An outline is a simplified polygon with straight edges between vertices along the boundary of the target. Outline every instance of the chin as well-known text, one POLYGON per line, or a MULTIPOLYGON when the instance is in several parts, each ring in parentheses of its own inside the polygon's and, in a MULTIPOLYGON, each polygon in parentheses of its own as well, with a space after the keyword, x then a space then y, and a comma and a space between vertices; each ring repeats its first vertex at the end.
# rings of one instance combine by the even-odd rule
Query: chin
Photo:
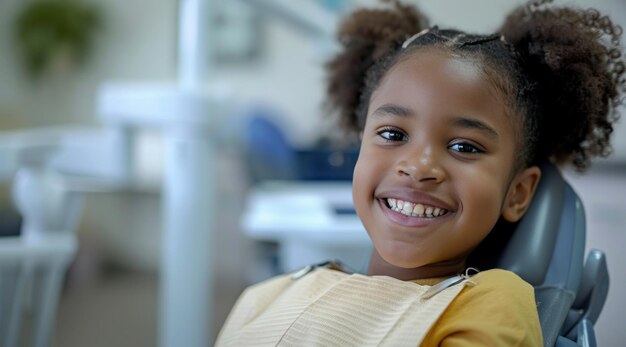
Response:
POLYGON ((411 252, 404 252, 396 250, 396 251, 391 250, 387 252, 378 252, 384 261, 393 266, 401 268, 408 269, 417 268, 426 265, 423 259, 419 259, 416 255, 411 252))

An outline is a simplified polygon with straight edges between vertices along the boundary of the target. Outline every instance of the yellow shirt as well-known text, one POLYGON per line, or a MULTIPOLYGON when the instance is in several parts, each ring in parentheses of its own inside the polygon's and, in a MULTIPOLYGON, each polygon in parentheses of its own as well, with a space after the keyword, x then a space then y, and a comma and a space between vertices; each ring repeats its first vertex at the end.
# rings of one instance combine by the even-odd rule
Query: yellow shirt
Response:
MULTIPOLYGON (((510 271, 495 269, 475 274, 470 280, 477 285, 471 286, 466 286, 452 302, 428 333, 420 346, 453 346, 457 347, 474 346, 542 346, 542 335, 532 286, 510 271)), ((413 281, 422 285, 434 285, 442 279, 428 279, 413 281)))

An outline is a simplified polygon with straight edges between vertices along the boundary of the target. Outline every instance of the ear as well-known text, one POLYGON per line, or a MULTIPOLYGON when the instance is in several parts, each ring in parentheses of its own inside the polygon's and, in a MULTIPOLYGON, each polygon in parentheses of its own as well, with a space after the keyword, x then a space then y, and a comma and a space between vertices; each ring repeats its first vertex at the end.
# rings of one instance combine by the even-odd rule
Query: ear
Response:
POLYGON ((501 214, 504 219, 510 222, 516 222, 520 220, 527 210, 531 202, 541 176, 541 170, 536 166, 532 166, 518 173, 511 183, 503 205, 501 214))

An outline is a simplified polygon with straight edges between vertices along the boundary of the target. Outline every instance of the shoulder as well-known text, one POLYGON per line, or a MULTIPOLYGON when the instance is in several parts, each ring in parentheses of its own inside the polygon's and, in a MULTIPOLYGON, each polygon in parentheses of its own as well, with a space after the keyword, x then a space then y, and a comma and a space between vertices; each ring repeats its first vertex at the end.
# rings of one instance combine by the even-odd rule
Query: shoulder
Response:
POLYGON ((449 306, 428 334, 427 339, 435 345, 467 346, 494 345, 511 345, 510 342, 515 341, 518 345, 527 346, 541 345, 542 337, 535 300, 533 287, 514 273, 506 270, 495 269, 478 273, 472 277, 461 292, 449 306))
POLYGON ((227 333, 238 330, 272 308, 274 311, 286 309, 291 311, 299 305, 308 304, 322 293, 345 274, 341 272, 312 266, 299 271, 273 277, 248 287, 244 290, 231 310, 221 331, 227 333))
POLYGON ((471 313, 493 311, 496 319, 500 314, 505 315, 513 313, 521 318, 538 316, 534 294, 534 288, 516 274, 510 271, 498 269, 493 269, 476 274, 469 280, 466 286, 452 304, 451 307, 457 311, 471 313))
POLYGON ((234 306, 232 311, 240 310, 252 311, 248 313, 254 315, 263 310, 279 297, 284 290, 289 287, 292 282, 289 275, 279 275, 281 276, 276 276, 250 286, 245 289, 241 294, 234 306))
POLYGON ((277 300, 277 299, 292 282, 289 275, 280 275, 263 281, 248 287, 243 291, 232 308, 222 327, 217 340, 220 341, 223 337, 232 335, 257 317, 277 300))
POLYGON ((471 277, 469 286, 464 291, 474 291, 483 293, 493 291, 510 293, 526 293, 530 294, 534 293, 533 287, 516 274, 508 270, 496 269, 484 271, 471 277))
POLYGON ((527 284, 523 279, 513 272, 508 270, 500 269, 490 269, 490 270, 478 272, 476 275, 472 276, 472 278, 482 278, 490 280, 499 279, 505 279, 513 281, 519 281, 527 284))
POLYGON ((291 278, 289 274, 283 274, 261 281, 246 288, 242 293, 239 300, 240 302, 244 299, 261 300, 265 301, 274 299, 292 283, 291 278))

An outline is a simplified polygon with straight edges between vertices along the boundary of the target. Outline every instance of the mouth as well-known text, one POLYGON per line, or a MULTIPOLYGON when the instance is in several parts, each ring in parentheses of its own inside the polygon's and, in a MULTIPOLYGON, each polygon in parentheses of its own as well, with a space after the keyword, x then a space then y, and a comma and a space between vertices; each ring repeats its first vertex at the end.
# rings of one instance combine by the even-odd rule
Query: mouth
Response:
POLYGON ((409 217, 426 218, 433 218, 440 217, 444 216, 450 212, 447 209, 440 207, 419 203, 407 201, 402 200, 394 198, 383 198, 382 201, 384 205, 391 210, 399 213, 409 217))

